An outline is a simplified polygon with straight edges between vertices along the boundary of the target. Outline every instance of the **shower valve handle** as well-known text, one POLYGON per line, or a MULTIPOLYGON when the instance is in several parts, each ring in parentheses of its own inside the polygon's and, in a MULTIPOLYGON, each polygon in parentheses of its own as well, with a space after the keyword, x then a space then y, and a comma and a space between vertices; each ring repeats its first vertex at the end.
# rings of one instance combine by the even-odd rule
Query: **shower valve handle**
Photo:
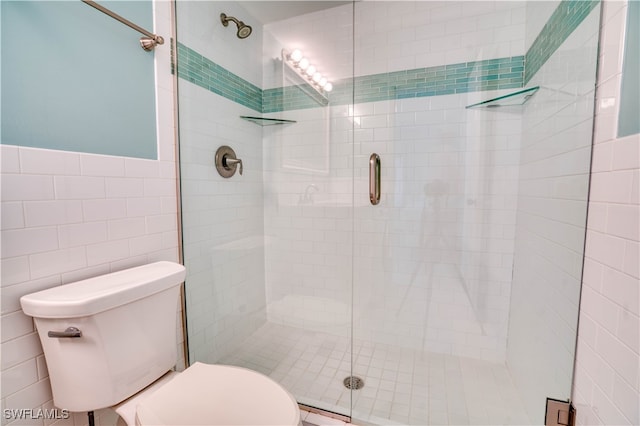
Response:
POLYGON ((235 151, 230 147, 225 145, 218 148, 215 155, 214 163, 217 170, 220 175, 225 178, 229 178, 233 176, 238 168, 241 176, 243 173, 243 163, 241 159, 237 158, 235 151))
POLYGON ((226 154, 223 158, 223 165, 227 167, 231 168, 237 165, 239 166, 239 174, 242 175, 243 173, 243 164, 241 159, 234 158, 230 158, 226 154))

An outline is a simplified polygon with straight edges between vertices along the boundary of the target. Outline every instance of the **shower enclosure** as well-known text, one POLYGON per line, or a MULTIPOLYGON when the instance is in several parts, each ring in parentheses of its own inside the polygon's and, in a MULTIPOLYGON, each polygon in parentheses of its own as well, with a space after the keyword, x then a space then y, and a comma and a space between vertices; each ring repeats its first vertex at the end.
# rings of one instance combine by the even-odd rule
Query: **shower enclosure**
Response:
POLYGON ((373 424, 542 424, 546 398, 570 399, 582 268, 590 160, 600 3, 587 1, 511 2, 497 1, 310 1, 260 2, 176 1, 179 139, 188 344, 190 362, 228 363, 258 370, 283 384, 301 404, 373 424), (232 148, 235 156, 221 166, 243 172, 224 177, 216 169, 216 152, 222 145, 232 148))

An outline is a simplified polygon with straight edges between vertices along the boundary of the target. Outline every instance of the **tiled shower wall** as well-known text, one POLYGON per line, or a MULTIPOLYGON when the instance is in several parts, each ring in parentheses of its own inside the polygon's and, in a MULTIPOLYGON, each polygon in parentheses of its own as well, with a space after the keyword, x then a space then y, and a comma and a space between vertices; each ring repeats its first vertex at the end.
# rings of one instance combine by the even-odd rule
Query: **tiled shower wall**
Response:
MULTIPOLYGON (((173 106, 173 86, 170 71, 169 47, 165 44, 154 51, 156 57, 158 160, 150 160, 2 145, 2 259, 1 283, 2 313, 2 409, 52 408, 53 404, 47 369, 40 343, 32 322, 20 309, 19 298, 23 295, 66 283, 159 260, 178 261, 178 233, 173 106)), ((165 2, 154 3, 155 31, 164 35, 170 34, 170 4, 165 2)), ((178 367, 183 368, 181 315, 178 314, 178 367)), ((114 417, 110 409, 97 412, 97 423, 114 424, 114 417)), ((79 425, 87 423, 86 413, 79 413, 71 420, 79 425)), ((2 425, 16 423, 2 415, 2 425)))
POLYGON ((265 256, 265 275, 269 321, 348 336, 351 318, 352 225, 352 188, 351 183, 352 164, 351 123, 346 105, 337 107, 286 111, 285 118, 296 120, 296 124, 274 127, 265 127, 263 136, 265 169, 264 173, 265 203, 264 213, 266 251, 265 256))
POLYGON ((355 210, 355 336, 364 340, 429 351, 499 361, 504 359, 515 215, 520 117, 516 115, 464 109, 470 98, 462 95, 444 96, 356 105, 356 171, 355 194, 364 202, 355 210), (382 158, 382 202, 376 207, 368 206, 368 157, 371 152, 377 152, 382 158), (386 128, 387 124, 401 124, 396 128, 386 128))
POLYGON ((188 273, 186 280, 188 286, 187 297, 189 344, 190 358, 194 360, 213 363, 233 349, 235 343, 241 341, 265 320, 264 260, 261 132, 258 126, 240 119, 239 115, 247 115, 248 108, 182 81, 180 86, 181 108, 181 175, 184 257, 188 273), (243 161, 243 174, 236 173, 233 177, 226 179, 220 176, 214 166, 215 151, 222 145, 229 145, 243 161))
POLYGON ((356 5, 355 25, 357 29, 356 40, 356 76, 397 71, 401 70, 520 55, 524 53, 523 25, 525 20, 524 2, 478 1, 455 2, 441 1, 420 2, 364 2, 356 5))

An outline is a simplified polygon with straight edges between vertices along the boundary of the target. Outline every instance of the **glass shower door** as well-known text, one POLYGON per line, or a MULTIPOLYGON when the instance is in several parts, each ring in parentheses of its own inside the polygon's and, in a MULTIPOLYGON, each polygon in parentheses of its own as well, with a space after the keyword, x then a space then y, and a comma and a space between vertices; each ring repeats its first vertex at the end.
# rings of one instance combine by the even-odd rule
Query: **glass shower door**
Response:
POLYGON ((353 392, 353 422, 416 424, 543 424, 546 397, 569 400, 576 338, 589 167, 598 31, 599 6, 583 3, 575 10, 569 2, 400 2, 355 2, 354 155, 354 306, 353 375, 363 378, 364 388, 353 392), (369 156, 377 152, 382 163, 381 202, 374 206, 369 201, 369 156), (534 95, 513 103, 511 93, 538 86, 534 95), (504 96, 500 107, 466 108, 474 104, 504 96))

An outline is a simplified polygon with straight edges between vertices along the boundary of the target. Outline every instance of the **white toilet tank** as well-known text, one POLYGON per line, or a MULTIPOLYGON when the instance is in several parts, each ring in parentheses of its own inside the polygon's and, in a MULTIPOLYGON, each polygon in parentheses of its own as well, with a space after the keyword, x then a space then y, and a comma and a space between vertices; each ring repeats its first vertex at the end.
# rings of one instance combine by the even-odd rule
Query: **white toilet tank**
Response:
MULTIPOLYGON (((112 406, 131 396, 153 382, 173 367, 177 359, 176 320, 180 286, 186 275, 184 265, 164 261, 133 268, 45 290, 21 297, 21 304, 25 314, 34 317, 48 367, 55 406, 72 411, 89 411, 112 406), (49 337, 49 333, 65 332, 69 327, 77 328, 82 337, 49 337)), ((69 334, 79 334, 71 329, 69 334)))

